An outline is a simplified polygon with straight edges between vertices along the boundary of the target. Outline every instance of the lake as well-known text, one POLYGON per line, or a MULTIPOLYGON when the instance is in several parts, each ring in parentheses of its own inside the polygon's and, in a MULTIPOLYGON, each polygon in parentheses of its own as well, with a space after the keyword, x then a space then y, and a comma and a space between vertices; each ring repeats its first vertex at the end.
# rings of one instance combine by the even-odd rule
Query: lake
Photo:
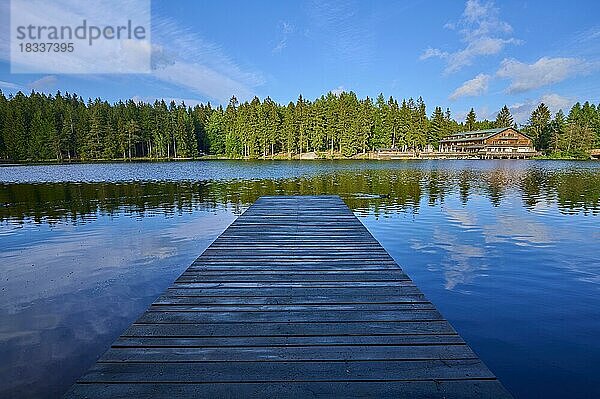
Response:
POLYGON ((218 161, 17 166, 0 167, 0 359, 0 397, 58 397, 105 351, 113 340, 239 215, 260 196, 278 194, 338 194, 505 385, 518 398, 600 398, 600 386, 597 382, 600 360, 600 162, 498 161, 272 161, 218 161))

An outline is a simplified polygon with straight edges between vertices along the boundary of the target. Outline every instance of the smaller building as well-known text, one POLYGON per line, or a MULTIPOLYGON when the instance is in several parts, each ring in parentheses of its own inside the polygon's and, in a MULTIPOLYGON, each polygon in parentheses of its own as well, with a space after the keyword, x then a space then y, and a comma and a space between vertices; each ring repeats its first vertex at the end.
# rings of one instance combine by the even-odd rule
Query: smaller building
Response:
POLYGON ((533 156, 537 154, 533 145, 532 139, 523 133, 512 127, 499 128, 455 133, 440 140, 440 146, 439 151, 443 153, 462 153, 483 158, 525 158, 533 156))

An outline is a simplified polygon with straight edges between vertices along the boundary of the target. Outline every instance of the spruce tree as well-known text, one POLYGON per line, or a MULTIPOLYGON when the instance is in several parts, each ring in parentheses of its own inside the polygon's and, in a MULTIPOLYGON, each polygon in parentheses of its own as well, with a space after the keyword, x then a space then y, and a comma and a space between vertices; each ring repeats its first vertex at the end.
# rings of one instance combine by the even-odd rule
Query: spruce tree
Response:
POLYGON ((239 103, 236 97, 232 96, 227 107, 225 111, 225 123, 226 139, 225 137, 226 155, 229 157, 238 157, 241 155, 239 149, 240 145, 237 142, 237 132, 236 119, 238 111, 238 107, 239 103))
POLYGON ((8 155, 6 151, 5 140, 5 136, 4 138, 5 133, 4 126, 6 124, 7 118, 6 112, 8 107, 6 98, 0 89, 0 159, 7 159, 8 155))
POLYGON ((294 117, 295 113, 295 106, 293 102, 289 102, 287 106, 283 109, 282 114, 283 121, 282 122, 282 140, 283 150, 287 155, 288 158, 291 159, 295 151, 294 150, 296 147, 296 142, 295 140, 296 136, 295 121, 294 117))
POLYGON ((508 107, 504 105, 497 115, 495 122, 495 127, 497 128, 512 127, 514 122, 513 123, 513 118, 508 107))
POLYGON ((465 124, 465 129, 468 131, 472 131, 477 130, 476 127, 477 120, 476 119, 476 114, 473 108, 472 107, 466 117, 465 124))
POLYGON ((297 130, 297 134, 298 140, 297 144, 298 146, 297 151, 300 155, 304 152, 306 141, 307 114, 305 101, 301 95, 299 95, 295 108, 295 123, 297 130))
POLYGON ((427 140, 427 144, 431 145, 437 148, 439 143, 439 139, 444 136, 444 133, 446 129, 446 120, 441 107, 435 107, 434 111, 431 117, 430 129, 428 131, 427 140))
POLYGON ((550 132, 549 147, 553 152, 557 152, 561 146, 561 142, 564 137, 566 124, 566 120, 563 111, 559 110, 555 115, 550 125, 550 132))
POLYGON ((387 111, 386 109, 387 105, 384 97, 382 93, 377 96, 374 107, 373 136, 372 145, 374 149, 379 148, 387 148, 391 145, 388 141, 386 136, 385 127, 385 120, 387 111))
POLYGON ((370 147, 370 144, 372 140, 373 124, 373 104, 370 98, 367 96, 365 100, 361 101, 360 105, 359 122, 358 133, 360 138, 359 143, 360 148, 364 155, 370 147))
POLYGON ((536 109, 532 113, 530 117, 526 128, 527 132, 533 140, 536 150, 547 150, 549 147, 550 137, 550 125, 551 117, 549 109, 544 103, 540 103, 536 109))
POLYGON ((223 108, 220 106, 210 114, 206 127, 206 136, 208 144, 206 150, 208 154, 219 155, 225 155, 225 140, 226 128, 223 108))
POLYGON ((5 114, 6 119, 4 120, 3 133, 5 149, 8 159, 16 161, 27 159, 29 143, 27 132, 27 123, 24 111, 28 108, 26 104, 26 99, 23 93, 19 91, 14 97, 9 97, 9 102, 5 114))

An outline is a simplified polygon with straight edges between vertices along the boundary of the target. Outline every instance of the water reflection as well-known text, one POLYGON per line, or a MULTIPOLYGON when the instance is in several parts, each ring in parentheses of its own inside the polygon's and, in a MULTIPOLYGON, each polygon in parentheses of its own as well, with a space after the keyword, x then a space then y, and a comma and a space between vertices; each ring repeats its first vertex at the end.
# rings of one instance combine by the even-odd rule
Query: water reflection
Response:
POLYGON ((124 182, 112 183, 75 183, 65 182, 43 183, 0 183, 0 221, 32 219, 36 222, 52 223, 63 220, 75 222, 93 219, 98 215, 133 214, 142 217, 148 213, 170 215, 201 210, 218 209, 231 206, 237 214, 263 195, 283 194, 339 194, 354 211, 383 215, 400 211, 418 211, 422 197, 430 207, 442 203, 448 195, 458 195, 463 206, 473 197, 484 196, 496 208, 509 193, 517 193, 526 209, 534 210, 552 203, 564 214, 582 213, 598 214, 600 207, 600 174, 594 169, 569 170, 533 167, 529 168, 501 168, 475 171, 466 169, 368 169, 360 172, 330 169, 321 174, 290 178, 230 180, 124 182))
POLYGON ((580 163, 499 161, 481 162, 355 162, 290 163, 204 162, 149 164, 86 165, 0 168, 0 357, 0 397, 57 397, 90 365, 131 321, 190 264, 229 223, 260 196, 276 194, 339 194, 511 391, 520 397, 599 397, 595 363, 600 356, 600 309, 597 305, 600 294, 600 255, 597 244, 600 239, 600 163, 580 163))
POLYGON ((73 382, 150 303, 217 237, 235 217, 229 210, 217 212, 200 212, 169 218, 154 215, 142 219, 115 215, 97 215, 83 223, 34 224, 26 222, 21 229, 3 237, 0 243, 0 266, 2 273, 0 297, 0 356, 3 360, 0 370, 0 397, 59 397, 73 382))

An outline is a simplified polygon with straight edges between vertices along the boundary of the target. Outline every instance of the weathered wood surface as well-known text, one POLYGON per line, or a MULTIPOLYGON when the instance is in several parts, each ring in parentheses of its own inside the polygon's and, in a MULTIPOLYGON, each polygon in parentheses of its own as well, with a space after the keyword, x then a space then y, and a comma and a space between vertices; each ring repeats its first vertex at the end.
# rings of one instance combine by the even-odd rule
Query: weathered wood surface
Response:
POLYGON ((66 398, 183 397, 316 397, 500 398, 511 397, 490 371, 337 196, 311 196, 307 197, 262 197, 234 222, 112 346, 98 361, 66 394, 66 398))

